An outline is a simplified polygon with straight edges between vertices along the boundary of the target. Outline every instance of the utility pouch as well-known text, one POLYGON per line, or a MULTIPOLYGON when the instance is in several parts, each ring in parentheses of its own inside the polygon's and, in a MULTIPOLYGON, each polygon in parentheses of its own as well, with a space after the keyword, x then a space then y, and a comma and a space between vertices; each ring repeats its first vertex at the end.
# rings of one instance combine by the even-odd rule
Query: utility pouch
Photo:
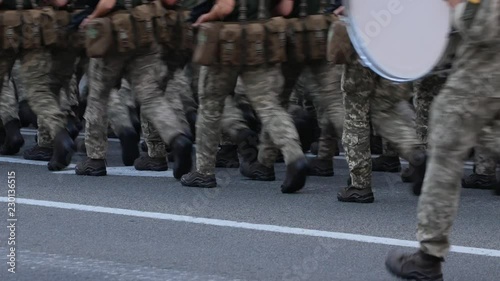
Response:
POLYGON ((107 55, 114 48, 115 44, 112 27, 111 18, 105 17, 103 18, 97 18, 90 21, 87 25, 85 29, 85 45, 87 56, 91 58, 101 58, 107 55))
POLYGON ((221 29, 221 23, 217 22, 208 22, 200 25, 197 34, 197 43, 193 55, 193 62, 201 65, 210 66, 218 64, 219 60, 219 36, 221 29))
POLYGON ((262 22, 255 22, 251 23, 244 24, 245 32, 245 42, 243 42, 244 49, 245 65, 248 66, 253 66, 262 65, 266 63, 265 47, 266 35, 266 31, 262 22))
POLYGON ((352 56, 354 50, 349 37, 346 27, 346 23, 338 18, 336 18, 330 26, 328 35, 327 52, 327 60, 332 63, 337 64, 347 64, 352 56))
POLYGON ((21 47, 22 29, 22 20, 21 13, 17 11, 0 11, 0 39, 1 49, 6 50, 17 50, 21 47))
POLYGON ((111 22, 115 37, 117 50, 120 53, 127 53, 132 51, 136 49, 136 46, 134 33, 133 26, 130 13, 127 11, 119 11, 114 13, 110 16, 111 22))
POLYGON ((48 47, 56 45, 58 41, 58 29, 56 15, 55 11, 50 7, 42 7, 41 10, 41 32, 43 40, 43 45, 48 47))
POLYGON ((287 58, 286 51, 286 37, 287 21, 282 17, 274 17, 265 23, 265 28, 267 33, 266 38, 267 62, 272 64, 286 62, 287 58))
POLYGON ((220 53, 220 61, 222 65, 227 66, 240 66, 242 61, 241 52, 243 48, 242 39, 242 26, 238 23, 226 23, 228 24, 223 24, 219 35, 220 53))
POLYGON ((154 12, 153 5, 143 4, 131 9, 131 13, 135 28, 135 36, 138 48, 150 47, 154 42, 155 38, 153 24, 153 20, 154 12))
POLYGON ((329 23, 326 16, 322 15, 310 15, 305 18, 304 21, 307 36, 306 37, 306 42, 303 43, 308 44, 308 48, 309 51, 307 55, 309 60, 325 60, 326 56, 327 37, 328 33, 329 23))
POLYGON ((22 13, 22 20, 23 24, 22 33, 22 45, 23 49, 36 49, 42 47, 41 28, 41 23, 42 11, 38 9, 33 9, 29 10, 24 10, 22 13))

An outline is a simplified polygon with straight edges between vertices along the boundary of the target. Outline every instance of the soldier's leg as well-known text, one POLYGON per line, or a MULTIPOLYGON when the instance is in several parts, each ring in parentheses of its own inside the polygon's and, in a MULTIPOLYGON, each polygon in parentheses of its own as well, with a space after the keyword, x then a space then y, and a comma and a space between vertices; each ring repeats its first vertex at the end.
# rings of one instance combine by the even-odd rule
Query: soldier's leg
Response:
MULTIPOLYGON (((282 152, 287 166, 286 178, 281 187, 282 193, 292 193, 302 189, 305 183, 308 166, 304 155, 300 146, 298 134, 296 129, 292 122, 291 118, 283 108, 279 106, 279 101, 278 96, 281 91, 281 84, 277 85, 282 78, 279 67, 264 67, 246 71, 241 76, 247 88, 247 95, 251 103, 255 109, 263 125, 263 131, 268 133, 271 140, 282 152)), ((271 163, 262 163, 259 154, 259 162, 265 165, 271 163)))
POLYGON ((196 170, 186 175, 181 179, 181 183, 186 186, 199 187, 214 187, 217 185, 215 177, 215 170, 216 154, 220 137, 220 122, 223 111, 225 98, 231 93, 235 87, 238 75, 234 68, 228 67, 209 67, 203 66, 200 70, 200 78, 198 90, 199 98, 198 120, 196 126, 196 141, 197 145, 196 154, 196 170))
POLYGON ((239 168, 239 163, 237 146, 238 134, 244 130, 248 129, 248 126, 243 118, 241 110, 235 104, 233 96, 226 96, 223 114, 221 120, 221 136, 220 147, 217 153, 216 162, 216 167, 229 168, 239 168))
POLYGON ((410 92, 410 85, 406 84, 397 84, 381 78, 378 82, 375 88, 375 96, 371 99, 372 107, 372 121, 375 128, 380 135, 396 147, 401 156, 411 163, 414 168, 412 175, 416 187, 422 183, 425 170, 425 150, 422 142, 417 136, 415 128, 407 109, 408 105, 407 98, 410 92))
POLYGON ((4 135, 0 141, 0 154, 5 155, 13 155, 17 153, 24 144, 24 139, 20 132, 21 122, 20 124, 18 113, 18 104, 13 84, 9 78, 9 75, 4 75, 2 79, 3 85, 0 95, 0 134, 4 135))
POLYGON ((113 89, 110 94, 108 105, 108 115, 110 126, 113 131, 120 141, 122 152, 122 161, 125 166, 129 166, 133 165, 135 160, 139 157, 139 152, 138 143, 140 139, 140 133, 135 127, 132 120, 130 107, 126 104, 134 103, 134 95, 130 89, 129 83, 125 79, 121 79, 120 89, 113 89))
POLYGON ((376 158, 372 159, 372 171, 397 173, 401 171, 401 165, 398 153, 395 145, 390 142, 386 139, 382 137, 382 143, 383 151, 382 155, 381 155, 376 158))
POLYGON ((343 129, 342 141, 346 156, 349 168, 351 181, 348 187, 340 191, 337 196, 338 201, 370 203, 374 201, 373 194, 371 188, 371 178, 372 174, 370 146, 370 99, 375 83, 376 75, 356 62, 346 65, 344 71, 342 79, 342 86, 344 93, 345 119, 343 129))
POLYGON ((31 125, 37 128, 37 116, 32 110, 28 103, 26 88, 26 83, 23 79, 23 76, 21 72, 21 63, 19 59, 15 61, 15 62, 12 68, 11 74, 11 78, 13 82, 18 98, 19 106, 19 115, 21 123, 23 127, 27 127, 31 125))
POLYGON ((338 66, 334 66, 327 63, 319 63, 306 67, 303 74, 308 78, 309 84, 310 94, 319 115, 319 119, 322 124, 321 126, 323 130, 321 140, 319 144, 318 157, 311 162, 311 171, 313 175, 321 175, 326 176, 333 175, 333 158, 336 148, 336 140, 333 135, 342 135, 342 132, 345 114, 341 86, 342 67, 338 66))
POLYGON ((141 112, 153 125, 159 133, 163 141, 171 148, 175 161, 173 170, 174 176, 177 179, 191 170, 192 162, 192 145, 191 136, 189 132, 189 127, 184 126, 180 119, 167 101, 161 86, 161 80, 165 77, 158 75, 157 71, 162 67, 158 50, 159 47, 156 46, 151 49, 139 54, 134 58, 129 66, 130 70, 128 74, 132 90, 135 94, 141 105, 141 112))
POLYGON ((466 188, 485 189, 492 189, 498 185, 496 177, 496 161, 497 157, 487 149, 481 146, 476 146, 474 154, 474 161, 475 167, 474 172, 470 175, 466 176, 462 178, 462 187, 466 188))
POLYGON ((77 175, 103 176, 106 175, 106 167, 105 162, 107 147, 108 113, 108 102, 110 93, 113 88, 121 78, 125 60, 120 56, 116 55, 107 57, 100 59, 91 59, 89 63, 88 80, 89 78, 89 93, 85 115, 85 142, 87 158, 76 165, 75 171, 77 175))
POLYGON ((58 65, 52 63, 52 57, 49 51, 45 49, 39 49, 22 52, 21 63, 21 71, 28 90, 28 101, 30 106, 38 117, 42 119, 44 124, 47 124, 50 136, 54 141, 54 149, 52 157, 48 164, 48 169, 55 171, 60 170, 68 166, 76 147, 73 140, 66 129, 66 115, 61 110, 59 104, 59 88, 55 91, 52 75, 60 70, 54 69, 58 65))

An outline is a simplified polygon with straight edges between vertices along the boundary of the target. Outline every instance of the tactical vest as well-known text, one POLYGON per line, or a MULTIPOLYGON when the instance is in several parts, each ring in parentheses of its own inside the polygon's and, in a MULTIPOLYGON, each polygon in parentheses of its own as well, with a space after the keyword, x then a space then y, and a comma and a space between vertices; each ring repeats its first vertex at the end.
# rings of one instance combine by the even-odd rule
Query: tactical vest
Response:
POLYGON ((297 0, 294 2, 299 2, 299 13, 298 18, 290 18, 288 21, 288 43, 287 47, 288 51, 289 61, 296 63, 301 63, 325 60, 326 58, 326 53, 328 30, 330 25, 333 21, 333 15, 324 13, 326 5, 327 5, 326 0, 320 0, 320 4, 314 14, 308 14, 308 10, 309 10, 317 6, 312 6, 309 8, 308 4, 310 4, 314 1, 301 0, 297 0))
POLYGON ((269 19, 268 13, 270 9, 266 7, 267 1, 263 0, 259 0, 257 10, 254 5, 257 1, 248 1, 251 3, 249 7, 246 0, 240 0, 238 3, 238 20, 233 19, 236 14, 234 11, 224 22, 213 22, 203 23, 200 27, 197 38, 197 45, 193 57, 193 62, 203 65, 220 65, 237 67, 248 66, 257 66, 269 64, 274 64, 286 61, 286 54, 285 50, 286 40, 286 20, 282 17, 274 17, 269 19), (247 17, 249 9, 253 18, 249 20, 247 17), (256 10, 257 12, 256 16, 254 16, 256 10))
MULTIPOLYGON (((58 41, 56 15, 53 8, 49 6, 39 6, 37 1, 32 0, 28 3, 24 0, 17 0, 15 9, 4 10, 0 11, 0 47, 4 50, 12 50, 16 51, 20 49, 36 49, 44 46, 51 47, 56 45, 58 41)), ((5 3, 7 8, 12 8, 10 1, 5 3)))
POLYGON ((115 11, 104 17, 94 19, 89 22, 85 29, 85 46, 88 57, 95 58, 99 58, 104 57, 113 52, 124 53, 128 53, 140 48, 144 48, 151 47, 155 41, 155 34, 154 23, 157 7, 155 2, 144 0, 142 2, 134 0, 125 0, 122 2, 118 1, 115 7, 115 11))

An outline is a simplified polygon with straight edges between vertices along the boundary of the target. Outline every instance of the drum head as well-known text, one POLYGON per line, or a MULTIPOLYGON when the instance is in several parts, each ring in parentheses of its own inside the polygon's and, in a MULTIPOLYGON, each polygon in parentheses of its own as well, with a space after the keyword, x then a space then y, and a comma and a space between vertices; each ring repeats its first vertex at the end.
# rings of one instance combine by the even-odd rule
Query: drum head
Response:
POLYGON ((420 78, 432 71, 446 50, 448 43, 448 37, 451 31, 451 9, 446 1, 440 0, 348 0, 344 1, 347 17, 349 36, 364 65, 370 68, 384 78, 399 82, 412 81, 420 78))

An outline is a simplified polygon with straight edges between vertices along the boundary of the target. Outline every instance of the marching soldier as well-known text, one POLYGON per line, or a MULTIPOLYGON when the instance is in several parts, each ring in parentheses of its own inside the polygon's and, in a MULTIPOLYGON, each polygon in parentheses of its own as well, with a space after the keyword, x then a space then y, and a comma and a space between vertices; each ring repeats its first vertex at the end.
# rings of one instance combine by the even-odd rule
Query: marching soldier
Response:
MULTIPOLYGON (((492 139, 498 136, 498 126, 488 132, 485 127, 493 123, 499 124, 495 121, 500 111, 500 46, 500 27, 497 22, 500 16, 499 0, 490 1, 470 1, 466 3, 464 16, 458 30, 464 35, 463 48, 456 59, 453 71, 448 78, 443 88, 432 104, 430 125, 428 168, 418 206, 418 223, 417 238, 420 243, 420 250, 410 254, 391 251, 386 260, 386 267, 393 274, 404 279, 421 280, 443 280, 441 264, 450 247, 449 236, 454 218, 457 212, 460 193, 460 178, 463 171, 463 162, 469 152, 476 144, 483 145, 483 141, 493 141, 498 154, 498 139, 492 139)), ((455 7, 463 1, 460 0, 447 0, 451 7, 455 7)))
MULTIPOLYGON (((307 169, 307 162, 300 146, 297 132, 289 116, 283 108, 279 106, 278 94, 281 90, 281 74, 275 62, 265 61, 262 48, 269 47, 264 45, 262 41, 252 41, 244 42, 245 38, 252 40, 264 37, 265 29, 256 24, 243 31, 249 36, 241 38, 242 46, 235 46, 223 40, 232 40, 234 29, 238 34, 242 28, 246 28, 245 22, 265 18, 265 14, 270 14, 273 10, 279 15, 288 15, 291 11, 293 2, 288 0, 276 1, 277 5, 272 7, 270 1, 251 1, 217 0, 210 10, 199 17, 194 25, 199 26, 204 23, 223 20, 220 36, 215 35, 222 41, 220 61, 222 65, 215 65, 211 63, 202 67, 200 77, 206 72, 204 78, 200 83, 204 88, 199 93, 200 106, 197 127, 196 140, 197 145, 196 158, 197 170, 182 177, 181 182, 185 186, 204 187, 213 187, 217 185, 215 177, 215 161, 217 148, 220 137, 220 121, 226 97, 234 90, 239 76, 246 87, 245 93, 261 120, 265 131, 276 146, 280 148, 284 155, 287 166, 286 178, 281 188, 283 193, 291 193, 300 190, 305 184, 307 169)), ((268 170, 272 170, 274 175, 274 161, 262 163, 268 170)), ((213 38, 207 38, 206 42, 210 42, 213 38)), ((283 51, 278 48, 273 51, 283 51)), ((211 58, 207 55, 202 57, 211 58)))
MULTIPOLYGON (((175 161, 174 170, 174 177, 178 179, 184 174, 191 170, 192 161, 191 157, 192 145, 188 128, 183 127, 175 113, 164 97, 160 82, 164 77, 160 77, 162 67, 160 59, 160 49, 147 22, 142 21, 143 25, 136 25, 133 29, 130 15, 152 19, 148 6, 130 1, 100 0, 95 9, 83 22, 81 26, 87 26, 87 36, 99 41, 94 41, 97 47, 87 45, 87 53, 92 57, 100 57, 91 59, 95 66, 94 71, 90 72, 89 81, 90 89, 85 116, 86 124, 86 136, 85 143, 88 158, 78 163, 75 170, 77 175, 88 175, 99 176, 106 175, 105 156, 106 158, 107 108, 110 90, 118 84, 122 76, 129 81, 131 88, 141 105, 141 111, 153 124, 158 131, 163 141, 172 149, 175 161), (104 21, 106 25, 101 30, 109 30, 113 27, 119 38, 110 38, 104 36, 113 36, 114 32, 105 32, 99 33, 98 29, 102 22, 96 19, 106 18, 113 22, 120 22, 120 26, 111 27, 109 21, 104 21), (99 39, 106 40, 112 39, 116 42, 116 46, 110 43, 102 48, 99 39), (137 29, 144 30, 143 34, 132 32, 137 29), (110 14, 111 10, 119 10, 118 12, 110 14), (105 53, 94 53, 105 50, 105 53)), ((126 145, 137 145, 137 141, 131 138, 126 145)), ((166 4, 172 5, 174 1, 166 0, 166 4)))

